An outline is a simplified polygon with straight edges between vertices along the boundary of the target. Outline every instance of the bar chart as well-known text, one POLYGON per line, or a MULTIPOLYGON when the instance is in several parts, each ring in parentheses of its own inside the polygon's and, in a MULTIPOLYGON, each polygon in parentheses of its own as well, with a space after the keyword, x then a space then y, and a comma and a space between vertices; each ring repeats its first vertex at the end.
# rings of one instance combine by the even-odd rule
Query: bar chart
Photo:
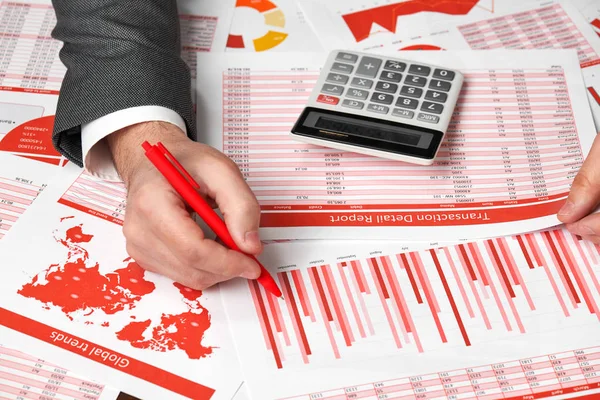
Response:
POLYGON ((286 354, 300 354, 302 363, 309 364, 315 351, 314 344, 323 342, 319 335, 324 334, 329 344, 328 356, 333 359, 343 359, 364 344, 369 347, 369 339, 384 335, 391 338, 392 344, 381 352, 394 350, 422 353, 446 346, 470 346, 475 342, 500 340, 506 335, 525 335, 538 330, 548 318, 560 325, 576 314, 578 322, 600 323, 600 248, 561 229, 547 231, 396 254, 376 254, 365 259, 341 260, 334 264, 316 262, 305 269, 281 267, 276 274, 286 300, 276 299, 253 282, 249 286, 265 342, 265 350, 271 353, 274 364, 278 369, 287 368, 286 354))

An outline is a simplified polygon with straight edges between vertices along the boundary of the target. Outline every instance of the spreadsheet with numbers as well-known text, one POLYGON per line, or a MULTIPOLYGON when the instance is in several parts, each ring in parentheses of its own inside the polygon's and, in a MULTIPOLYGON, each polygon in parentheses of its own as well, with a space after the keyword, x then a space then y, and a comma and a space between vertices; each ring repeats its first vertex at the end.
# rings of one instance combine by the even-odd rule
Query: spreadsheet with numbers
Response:
POLYGON ((417 52, 403 55, 427 63, 453 66, 466 74, 463 90, 447 134, 434 165, 424 167, 294 142, 288 135, 314 85, 324 58, 318 55, 290 55, 284 59, 265 55, 241 58, 226 54, 199 71, 198 78, 204 89, 198 93, 200 133, 205 141, 218 148, 235 161, 258 199, 263 212, 261 223, 265 239, 316 238, 358 238, 363 237, 426 240, 433 235, 441 240, 507 233, 558 225, 555 215, 569 191, 570 184, 590 147, 594 129, 575 52, 522 54, 518 57, 491 51, 483 57, 464 52, 417 52))

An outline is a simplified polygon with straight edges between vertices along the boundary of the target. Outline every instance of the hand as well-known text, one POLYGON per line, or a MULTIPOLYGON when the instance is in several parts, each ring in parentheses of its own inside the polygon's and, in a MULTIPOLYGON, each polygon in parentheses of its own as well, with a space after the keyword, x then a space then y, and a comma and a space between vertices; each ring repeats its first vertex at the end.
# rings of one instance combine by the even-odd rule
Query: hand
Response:
POLYGON ((578 235, 586 239, 600 244, 600 214, 591 214, 597 207, 600 203, 600 136, 596 136, 589 154, 573 182, 569 196, 566 203, 558 213, 558 217, 561 222, 565 223, 568 230, 573 234, 578 235))
POLYGON ((145 156, 141 145, 145 139, 154 144, 160 140, 201 186, 201 194, 211 203, 218 205, 233 239, 243 252, 257 255, 262 249, 258 233, 260 210, 258 203, 235 164, 227 157, 211 147, 191 141, 178 127, 167 123, 149 122, 128 127, 110 135, 107 139, 117 168, 128 189, 127 204, 123 230, 127 243, 127 252, 143 268, 166 276, 191 288, 201 290, 220 282, 236 277, 255 279, 260 276, 260 268, 252 259, 236 251, 230 250, 214 241, 206 238, 200 228, 191 217, 185 203, 164 177, 145 156))

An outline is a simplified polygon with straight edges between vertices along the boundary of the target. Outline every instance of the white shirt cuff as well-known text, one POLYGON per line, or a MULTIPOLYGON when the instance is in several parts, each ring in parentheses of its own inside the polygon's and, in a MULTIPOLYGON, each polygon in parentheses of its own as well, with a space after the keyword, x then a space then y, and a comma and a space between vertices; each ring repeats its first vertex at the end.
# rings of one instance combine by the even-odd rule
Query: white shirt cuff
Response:
POLYGON ((112 133, 126 127, 136 124, 144 122, 156 121, 167 122, 177 126, 185 133, 187 133, 186 125, 182 117, 174 111, 165 107, 155 106, 141 106, 120 110, 85 124, 81 127, 82 152, 85 170, 92 175, 107 180, 116 181, 120 179, 115 167, 105 138, 112 133))

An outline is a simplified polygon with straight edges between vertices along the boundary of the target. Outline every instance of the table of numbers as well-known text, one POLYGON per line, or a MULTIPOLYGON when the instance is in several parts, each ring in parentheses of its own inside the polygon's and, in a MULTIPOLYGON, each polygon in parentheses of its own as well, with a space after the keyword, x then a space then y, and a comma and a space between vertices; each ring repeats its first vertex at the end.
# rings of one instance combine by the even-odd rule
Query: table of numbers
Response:
POLYGON ((64 74, 66 70, 58 56, 61 44, 50 36, 56 22, 54 11, 50 4, 43 4, 12 2, 1 2, 0 7, 0 89, 9 90, 21 90, 45 93, 58 94, 64 74))
POLYGON ((106 181, 95 177, 84 171, 58 201, 60 203, 86 213, 106 220, 117 224, 122 225, 124 219, 126 204, 126 192, 125 185, 121 182, 116 182, 106 181))
POLYGON ((91 381, 75 377, 68 371, 57 366, 15 350, 0 346, 0 398, 4 399, 19 400, 29 399, 38 400, 48 400, 52 399, 67 400, 95 400, 99 399, 104 390, 104 386, 91 381))
MULTIPOLYGON (((298 143, 289 138, 289 132, 303 108, 318 77, 317 71, 298 69, 273 72, 240 68, 224 71, 223 80, 224 106, 223 123, 223 150, 237 163, 264 210, 269 211, 263 218, 263 226, 283 226, 284 222, 272 212, 279 210, 340 210, 357 209, 398 210, 468 206, 474 209, 499 210, 498 206, 529 205, 516 212, 539 216, 551 214, 548 204, 564 198, 583 159, 564 73, 561 68, 541 69, 464 70, 465 83, 445 140, 433 165, 425 167, 298 143)), ((316 222, 314 213, 307 220, 308 211, 289 223, 316 222)), ((318 220, 317 224, 328 225, 327 221, 318 220)))
POLYGON ((4 237, 21 216, 33 202, 42 189, 47 185, 36 185, 31 180, 20 177, 0 177, 0 240, 4 237))
POLYGON ((480 400, 495 399, 534 399, 564 394, 584 392, 600 388, 600 347, 595 347, 486 365, 410 377, 343 388, 289 398, 284 400, 348 400, 353 399, 374 400, 447 399, 476 399, 480 400))
POLYGON ((472 49, 476 50, 505 48, 506 49, 544 49, 548 48, 565 49, 576 48, 582 68, 595 65, 600 63, 600 58, 559 3, 554 5, 494 18, 470 24, 464 25, 458 28, 472 49))

